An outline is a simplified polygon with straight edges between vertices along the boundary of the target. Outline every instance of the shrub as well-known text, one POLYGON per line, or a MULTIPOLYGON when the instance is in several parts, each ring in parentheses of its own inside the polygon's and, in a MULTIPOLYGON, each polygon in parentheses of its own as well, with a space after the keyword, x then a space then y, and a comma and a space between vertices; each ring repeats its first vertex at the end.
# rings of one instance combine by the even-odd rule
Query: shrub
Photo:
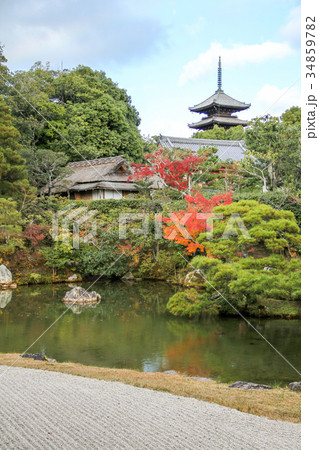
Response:
POLYGON ((251 305, 255 303, 259 300, 268 298, 280 300, 301 300, 300 260, 296 258, 289 261, 280 255, 272 255, 268 257, 259 259, 251 258, 246 258, 234 263, 210 263, 211 258, 200 256, 195 257, 192 261, 192 265, 196 268, 200 268, 204 273, 207 280, 207 291, 213 295, 216 295, 216 289, 223 294, 214 301, 214 305, 218 308, 221 313, 230 313, 235 314, 235 310, 230 306, 223 296, 234 306, 241 311, 245 311, 251 305))
POLYGON ((42 277, 41 274, 37 273, 33 273, 33 272, 28 275, 28 283, 32 284, 36 284, 40 282, 42 277))
POLYGON ((295 196, 288 195, 285 191, 272 191, 263 193, 259 191, 254 191, 252 192, 241 192, 233 194, 233 198, 234 202, 242 200, 255 200, 261 203, 266 204, 271 206, 275 209, 281 209, 293 212, 294 215, 299 226, 300 226, 301 222, 301 202, 299 197, 295 196))
POLYGON ((243 257, 253 256, 260 257, 265 257, 273 253, 282 254, 289 257, 296 256, 300 251, 300 231, 292 211, 276 210, 269 205, 262 204, 252 200, 241 200, 241 201, 226 205, 217 206, 213 211, 215 213, 222 213, 223 219, 214 221, 212 240, 208 241, 206 239, 212 236, 204 234, 200 235, 198 241, 202 243, 208 256, 220 258, 224 261, 229 262, 235 261, 243 257), (249 234, 242 233, 240 229, 240 224, 244 224, 249 234), (239 221, 238 225, 235 220, 239 221))
POLYGON ((187 290, 183 292, 179 292, 173 295, 169 300, 167 304, 167 310, 172 314, 176 316, 186 317, 190 318, 204 314, 202 313, 216 314, 217 310, 207 294, 199 293, 193 288, 187 290))

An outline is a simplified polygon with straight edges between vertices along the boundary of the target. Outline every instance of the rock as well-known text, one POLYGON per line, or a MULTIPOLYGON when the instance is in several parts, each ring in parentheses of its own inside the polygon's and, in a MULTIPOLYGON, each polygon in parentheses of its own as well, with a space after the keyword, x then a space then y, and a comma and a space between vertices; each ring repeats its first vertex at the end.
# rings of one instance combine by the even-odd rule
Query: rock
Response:
POLYGON ((195 376, 187 376, 184 378, 191 379, 199 381, 211 382, 215 382, 215 380, 205 377, 195 376))
POLYGON ((164 371, 163 373, 169 375, 179 375, 178 372, 177 372, 174 370, 166 370, 168 371, 164 371))
POLYGON ((183 283, 184 285, 189 287, 194 286, 203 286, 205 282, 205 280, 200 269, 198 269, 191 272, 190 272, 186 275, 183 283))
POLYGON ((100 302, 101 298, 99 294, 94 291, 90 292, 87 292, 84 288, 80 287, 76 287, 69 291, 67 292, 62 300, 63 302, 68 303, 91 303, 100 302))
POLYGON ((12 291, 8 290, 4 290, 6 291, 0 291, 0 308, 5 308, 11 300, 12 298, 12 291))
POLYGON ((229 386, 229 388, 233 388, 250 389, 257 389, 255 390, 262 389, 272 389, 272 387, 267 385, 257 384, 248 382, 238 381, 229 386))
POLYGON ((16 289, 17 288, 17 284, 15 283, 13 283, 9 285, 9 288, 12 289, 16 289))
POLYGON ((129 272, 123 276, 122 279, 123 280, 127 281, 131 281, 135 280, 135 279, 134 275, 130 272, 129 272))
POLYGON ((288 387, 290 390, 298 392, 301 392, 301 382, 293 382, 289 384, 288 387))
POLYGON ((68 277, 68 281, 72 282, 77 281, 82 281, 82 280, 81 276, 77 274, 74 274, 68 277))
POLYGON ((50 362, 57 362, 56 359, 51 358, 47 358, 47 361, 50 362))
POLYGON ((35 353, 35 354, 30 353, 30 354, 27 353, 25 354, 20 355, 20 357, 25 358, 31 358, 35 360, 48 361, 47 357, 46 356, 39 353, 35 353))
POLYGON ((4 264, 0 265, 0 284, 7 285, 12 283, 12 275, 10 271, 4 264))

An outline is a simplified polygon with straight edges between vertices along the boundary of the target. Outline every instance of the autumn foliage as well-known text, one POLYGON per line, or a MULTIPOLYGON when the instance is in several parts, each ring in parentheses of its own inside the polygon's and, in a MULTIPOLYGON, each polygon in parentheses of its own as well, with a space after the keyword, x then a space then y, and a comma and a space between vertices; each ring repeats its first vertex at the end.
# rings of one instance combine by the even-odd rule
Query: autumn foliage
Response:
POLYGON ((35 224, 31 224, 26 227, 26 228, 24 232, 24 236, 23 236, 26 242, 32 247, 34 247, 40 244, 45 239, 46 235, 45 227, 35 224))
POLYGON ((199 250, 204 253, 204 246, 197 242, 196 239, 199 235, 199 234, 211 229, 210 225, 207 222, 213 213, 213 210, 216 206, 232 204, 232 197, 231 193, 222 194, 214 196, 207 200, 202 194, 198 192, 194 196, 186 195, 185 198, 188 204, 186 211, 182 210, 173 213, 168 217, 163 218, 162 221, 165 223, 163 232, 166 239, 173 241, 186 247, 188 254, 192 254, 199 250))
POLYGON ((161 178, 165 185, 180 191, 185 190, 188 188, 189 179, 196 171, 198 167, 204 160, 206 156, 198 156, 194 154, 188 155, 182 160, 173 160, 166 156, 163 149, 160 148, 155 151, 155 153, 146 155, 146 158, 150 164, 132 164, 135 171, 134 174, 129 177, 128 181, 136 181, 152 177, 156 175, 161 178))

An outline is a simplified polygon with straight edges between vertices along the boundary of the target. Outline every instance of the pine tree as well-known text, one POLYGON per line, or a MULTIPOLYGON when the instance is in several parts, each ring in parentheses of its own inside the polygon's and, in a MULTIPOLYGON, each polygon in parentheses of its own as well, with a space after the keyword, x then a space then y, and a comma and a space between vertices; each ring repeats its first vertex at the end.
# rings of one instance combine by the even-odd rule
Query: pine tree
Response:
POLYGON ((20 147, 19 142, 19 134, 13 125, 13 119, 10 113, 10 111, 2 97, 0 97, 0 196, 14 196, 18 189, 20 182, 26 179, 25 161, 19 154, 20 147))

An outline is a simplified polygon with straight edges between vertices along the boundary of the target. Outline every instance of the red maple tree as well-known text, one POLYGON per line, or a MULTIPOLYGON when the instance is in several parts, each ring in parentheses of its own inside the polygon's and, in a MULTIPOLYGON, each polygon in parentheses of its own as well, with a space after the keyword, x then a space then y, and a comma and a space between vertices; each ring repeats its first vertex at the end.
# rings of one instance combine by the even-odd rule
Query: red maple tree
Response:
POLYGON ((38 245, 45 239, 46 235, 46 228, 40 225, 35 224, 31 224, 26 227, 24 231, 23 236, 26 242, 32 247, 34 247, 38 245))
POLYGON ((188 254, 192 254, 199 250, 203 253, 205 249, 204 246, 196 241, 199 234, 212 229, 207 220, 213 215, 213 209, 217 206, 231 204, 232 202, 232 194, 228 193, 217 195, 207 199, 198 191, 194 196, 186 195, 185 198, 188 204, 186 211, 182 210, 170 214, 170 217, 161 218, 165 225, 163 230, 164 238, 182 245, 185 246, 188 254))
POLYGON ((182 160, 173 160, 166 156, 162 148, 158 148, 154 154, 149 154, 145 156, 149 163, 150 164, 131 164, 135 171, 128 179, 128 181, 136 180, 135 181, 153 177, 155 175, 161 178, 165 185, 180 191, 188 189, 190 192, 190 186, 191 178, 200 164, 205 160, 205 156, 197 156, 196 154, 188 155, 182 160))

